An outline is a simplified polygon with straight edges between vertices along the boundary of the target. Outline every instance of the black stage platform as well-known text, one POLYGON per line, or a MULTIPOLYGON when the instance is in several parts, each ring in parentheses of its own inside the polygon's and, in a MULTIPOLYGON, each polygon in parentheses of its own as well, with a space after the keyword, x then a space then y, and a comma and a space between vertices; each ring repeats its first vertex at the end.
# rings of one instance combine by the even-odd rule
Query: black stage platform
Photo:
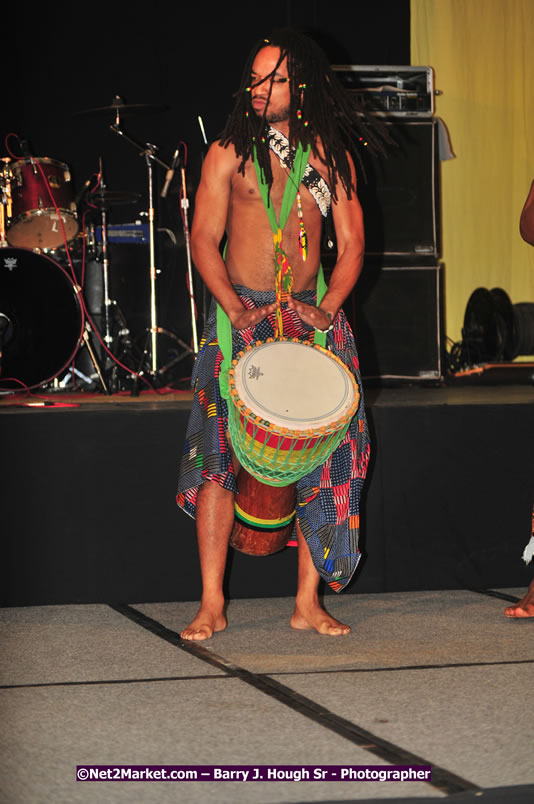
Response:
MULTIPOLYGON (((74 407, 32 408, 12 405, 4 396, 0 409, 2 436, 2 606, 125 601, 152 602, 198 600, 200 582, 193 522, 175 506, 175 486, 190 402, 173 396, 93 399, 74 407)), ((373 441, 373 457, 363 502, 362 562, 346 593, 492 587, 525 586, 533 574, 520 559, 529 535, 534 483, 534 387, 509 385, 497 387, 369 388, 366 400, 373 441)), ((292 596, 295 588, 296 549, 290 548, 267 558, 250 557, 231 551, 227 579, 227 594, 232 598, 292 596)))

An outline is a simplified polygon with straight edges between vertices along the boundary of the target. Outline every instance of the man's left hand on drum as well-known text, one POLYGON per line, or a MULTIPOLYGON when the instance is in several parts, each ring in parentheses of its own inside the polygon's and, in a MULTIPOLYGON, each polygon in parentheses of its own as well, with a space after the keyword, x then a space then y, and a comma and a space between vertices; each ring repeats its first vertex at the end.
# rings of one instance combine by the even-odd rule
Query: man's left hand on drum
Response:
POLYGON ((276 311, 276 303, 263 306, 251 309, 244 308, 231 316, 230 319, 233 328, 237 330, 244 330, 254 326, 276 311))
POLYGON ((293 297, 289 297, 288 302, 288 307, 294 310, 304 323, 314 328, 321 330, 327 330, 332 323, 332 319, 329 314, 320 308, 297 300, 293 297))

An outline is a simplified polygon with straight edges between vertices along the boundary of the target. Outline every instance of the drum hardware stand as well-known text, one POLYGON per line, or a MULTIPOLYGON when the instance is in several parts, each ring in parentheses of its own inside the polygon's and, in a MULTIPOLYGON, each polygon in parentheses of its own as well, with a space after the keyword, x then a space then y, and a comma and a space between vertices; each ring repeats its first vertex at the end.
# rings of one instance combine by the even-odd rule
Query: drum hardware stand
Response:
POLYGON ((154 208, 153 177, 152 163, 155 162, 167 170, 170 167, 156 156, 157 147, 149 142, 142 146, 126 134, 120 127, 120 110, 117 106, 115 123, 110 126, 112 132, 122 137, 139 151, 139 155, 144 156, 147 167, 147 175, 149 207, 148 211, 149 233, 149 266, 150 288, 150 320, 151 324, 149 332, 151 343, 151 372, 154 376, 157 372, 158 357, 157 350, 157 334, 156 289, 156 278, 157 270, 155 264, 155 232, 154 225, 155 221, 154 208))
POLYGON ((162 376, 185 358, 191 355, 194 356, 195 352, 182 340, 173 333, 163 328, 158 328, 158 333, 166 335, 177 343, 183 351, 158 370, 157 375, 162 376))
MULTIPOLYGON (((201 288, 202 306, 201 315, 204 326, 206 322, 209 314, 210 296, 204 281, 202 281, 201 288)), ((204 148, 201 149, 200 161, 202 167, 207 153, 208 145, 208 140, 206 134, 202 117, 199 114, 198 121, 202 137, 204 148)))
MULTIPOLYGON (((73 359, 74 360, 80 348, 85 345, 92 363, 101 385, 104 393, 109 395, 110 391, 107 385, 96 354, 91 343, 90 336, 94 331, 89 321, 85 317, 84 327, 78 347, 73 359)), ((71 376, 71 369, 69 369, 61 382, 56 376, 53 381, 52 390, 57 391, 64 390, 67 383, 67 378, 71 376)), ((93 381, 77 368, 74 368, 74 373, 83 380, 89 384, 93 381)), ((81 288, 76 286, 77 292, 81 294, 81 288)))
POLYGON ((120 108, 117 106, 115 123, 110 126, 112 132, 122 137, 138 150, 140 156, 144 156, 147 167, 147 175, 149 206, 148 217, 149 221, 150 287, 150 319, 151 323, 143 355, 148 355, 148 341, 151 341, 151 367, 150 372, 154 377, 163 373, 185 356, 198 352, 195 314, 195 305, 193 293, 191 256, 187 218, 187 211, 189 204, 185 189, 185 172, 182 167, 183 196, 181 204, 184 211, 184 232, 185 236, 191 304, 194 351, 174 335, 185 351, 184 355, 172 361, 168 366, 158 369, 158 361, 157 334, 171 334, 157 325, 156 291, 156 276, 158 272, 155 265, 155 224, 153 178, 153 162, 157 163, 168 172, 173 169, 156 155, 157 146, 147 143, 143 146, 128 135, 120 128, 120 108))
POLYGON ((157 371, 158 376, 163 375, 187 356, 195 356, 198 352, 198 342, 195 311, 195 302, 193 290, 193 277, 188 217, 189 200, 187 196, 185 173, 183 165, 181 169, 182 193, 181 205, 183 212, 183 225, 186 250, 187 268, 188 284, 190 299, 193 349, 175 335, 167 330, 158 327, 158 332, 166 335, 174 339, 180 346, 183 350, 182 354, 178 355, 157 371))
POLYGON ((90 357, 103 389, 105 393, 109 395, 110 391, 106 383, 101 369, 96 355, 91 344, 89 334, 93 332, 92 327, 86 319, 82 339, 89 353, 90 357))
MULTIPOLYGON (((108 349, 111 350, 112 344, 110 313, 110 307, 111 303, 109 291, 109 264, 108 251, 107 228, 107 212, 105 204, 102 204, 100 212, 101 214, 101 231, 102 235, 101 244, 101 261, 103 274, 104 292, 104 342, 108 349)), ((102 159, 100 158, 99 170, 100 172, 100 187, 105 193, 106 187, 103 176, 102 159)))
MULTIPOLYGON (((113 193, 107 193, 107 188, 103 176, 102 158, 99 162, 99 171, 100 181, 99 186, 100 202, 101 240, 100 249, 95 251, 95 260, 101 264, 103 282, 101 307, 103 330, 102 340, 104 345, 104 369, 102 373, 96 366, 95 359, 90 351, 91 358, 106 393, 111 393, 101 374, 106 376, 112 392, 119 390, 117 371, 118 363, 113 359, 120 343, 124 348, 124 353, 133 359, 132 347, 129 328, 123 313, 119 305, 110 295, 110 264, 108 246, 108 224, 107 203, 114 203, 113 193), (118 325, 118 332, 114 333, 112 327, 114 322, 118 325), (114 346, 114 337, 116 342, 114 346)), ((131 372, 134 370, 125 367, 126 371, 131 372)), ((88 339, 85 344, 90 348, 88 339)))
POLYGON ((198 341, 196 324, 195 305, 193 286, 193 279, 189 225, 188 218, 189 200, 187 196, 185 173, 183 165, 181 170, 182 186, 182 195, 181 204, 183 211, 183 222, 186 250, 188 277, 188 284, 190 299, 191 318, 193 341, 193 351, 195 355, 198 353, 198 341))
POLYGON ((7 226, 7 219, 11 218, 12 212, 11 187, 10 185, 8 165, 11 161, 9 157, 5 157, 0 160, 4 164, 0 169, 0 247, 6 247, 9 245, 6 238, 7 226))

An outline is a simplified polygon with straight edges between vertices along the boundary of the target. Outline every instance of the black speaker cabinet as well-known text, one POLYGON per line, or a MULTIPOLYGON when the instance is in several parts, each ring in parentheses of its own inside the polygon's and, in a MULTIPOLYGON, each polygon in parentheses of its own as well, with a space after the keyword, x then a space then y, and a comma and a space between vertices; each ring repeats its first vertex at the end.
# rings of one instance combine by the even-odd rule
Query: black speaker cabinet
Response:
POLYGON ((388 147, 387 157, 373 156, 364 149, 362 160, 364 172, 360 166, 358 173, 358 194, 364 215, 366 242, 366 254, 405 259, 413 261, 417 258, 438 259, 441 253, 440 232, 440 165, 438 151, 438 122, 435 118, 423 120, 384 121, 392 139, 397 145, 388 147))
POLYGON ((442 264, 427 266, 389 266, 377 267, 365 264, 356 286, 345 305, 345 310, 353 329, 357 342, 362 378, 382 384, 388 381, 439 381, 442 376, 443 337, 442 290, 442 264))

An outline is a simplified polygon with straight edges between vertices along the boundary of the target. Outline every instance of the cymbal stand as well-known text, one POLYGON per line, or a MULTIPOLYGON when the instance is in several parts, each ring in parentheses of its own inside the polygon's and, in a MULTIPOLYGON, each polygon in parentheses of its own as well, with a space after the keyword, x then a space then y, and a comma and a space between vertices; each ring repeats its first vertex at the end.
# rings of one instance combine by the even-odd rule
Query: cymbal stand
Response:
POLYGON ((153 172, 150 149, 155 147, 147 143, 147 150, 143 153, 147 167, 149 202, 148 212, 149 226, 149 265, 150 287, 151 357, 151 364, 152 374, 155 375, 157 368, 157 321, 156 298, 156 277, 155 254, 155 221, 154 208, 153 185, 153 172))
MULTIPOLYGON (((84 318, 84 326, 75 356, 84 345, 87 349, 91 362, 105 394, 110 394, 111 392, 109 387, 106 383, 105 377, 97 356, 92 346, 90 336, 95 334, 92 325, 87 318, 84 318)), ((73 366, 67 370, 62 380, 57 377, 53 380, 53 385, 50 385, 47 390, 61 391, 65 389, 75 374, 89 385, 92 384, 92 378, 88 377, 75 366, 73 361, 73 366)), ((81 287, 77 289, 81 292, 81 287)))
POLYGON ((90 341, 90 333, 92 333, 92 327, 86 319, 82 336, 83 342, 87 349, 94 367, 103 389, 106 394, 111 393, 106 383, 97 358, 90 341))
POLYGON ((157 339, 158 331, 156 297, 156 277, 157 271, 155 263, 155 224, 152 162, 156 162, 168 171, 169 166, 156 156, 156 146, 148 142, 143 146, 126 134, 120 127, 120 111, 117 107, 115 123, 110 126, 111 131, 125 139, 139 151, 139 155, 144 156, 147 167, 148 197, 149 203, 149 251, 150 299, 150 315, 151 355, 151 372, 155 377, 158 366, 157 339))
POLYGON ((191 316, 193 343, 193 349, 195 356, 198 352, 198 342, 196 322, 195 300, 193 290, 193 277, 188 216, 189 202, 187 195, 185 172, 183 165, 181 170, 182 188, 182 195, 181 204, 183 212, 183 224, 186 249, 188 284, 190 299, 191 316))
MULTIPOLYGON (((107 227, 107 212, 104 203, 101 208, 101 260, 103 276, 104 304, 104 342, 110 351, 112 347, 111 322, 110 308, 112 303, 110 298, 109 285, 109 263, 108 250, 107 227)), ((101 180, 101 187, 104 191, 106 187, 103 179, 102 168, 100 166, 101 180)))
POLYGON ((158 327, 158 332, 166 335, 172 338, 182 348, 183 352, 175 357, 158 370, 158 374, 163 375, 183 359, 191 355, 195 357, 198 352, 198 338, 197 334, 195 302, 193 287, 193 277, 189 227, 188 218, 189 200, 187 194, 185 169, 182 165, 181 171, 182 191, 181 205, 183 212, 182 219, 184 234, 184 238, 186 250, 188 285, 190 300, 192 333, 193 349, 172 333, 158 327))

